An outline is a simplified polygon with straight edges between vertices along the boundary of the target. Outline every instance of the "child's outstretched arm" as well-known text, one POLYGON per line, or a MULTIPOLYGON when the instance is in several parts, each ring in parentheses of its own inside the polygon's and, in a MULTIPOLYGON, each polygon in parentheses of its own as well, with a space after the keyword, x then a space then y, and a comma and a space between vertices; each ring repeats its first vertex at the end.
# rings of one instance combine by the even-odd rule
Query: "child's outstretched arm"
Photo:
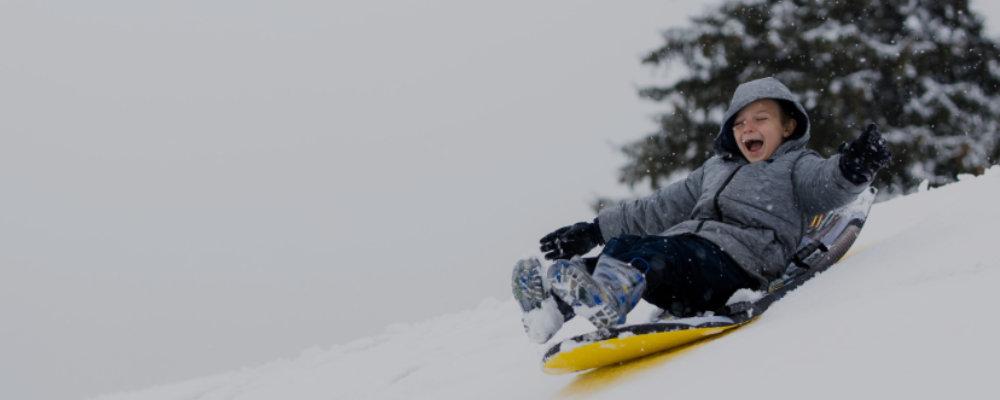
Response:
POLYGON ((686 179, 671 184, 644 198, 624 203, 619 206, 602 210, 599 215, 600 227, 604 237, 609 239, 622 234, 645 235, 656 235, 689 218, 700 194, 704 175, 704 165, 688 175, 686 179))
POLYGON ((821 213, 845 204, 866 188, 878 170, 886 166, 891 158, 891 153, 875 124, 869 124, 856 140, 840 145, 839 154, 829 159, 825 159, 813 152, 809 152, 796 162, 793 173, 793 179, 800 206, 808 213, 821 213))
POLYGON ((581 222, 560 228, 540 239, 540 249, 548 259, 567 259, 576 255, 582 255, 599 245, 604 245, 606 240, 621 234, 650 235, 659 233, 682 221, 691 213, 700 192, 703 170, 699 168, 690 174, 685 180, 677 182, 659 190, 648 197, 625 203, 615 207, 602 210, 597 218, 590 222, 581 222))

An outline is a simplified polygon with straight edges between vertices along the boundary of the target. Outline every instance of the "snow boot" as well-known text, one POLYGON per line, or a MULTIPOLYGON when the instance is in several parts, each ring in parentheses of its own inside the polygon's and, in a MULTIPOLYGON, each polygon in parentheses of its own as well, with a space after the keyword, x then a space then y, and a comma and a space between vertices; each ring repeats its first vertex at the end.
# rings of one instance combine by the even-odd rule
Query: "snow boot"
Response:
POLYGON ((536 258, 529 258, 517 262, 513 270, 512 279, 512 292, 523 312, 522 321, 526 333, 533 342, 541 344, 547 342, 562 326, 565 321, 573 317, 572 308, 550 295, 551 288, 545 278, 541 264, 536 258))
POLYGON ((625 322, 627 313, 636 305, 641 297, 646 285, 643 273, 632 265, 608 256, 601 256, 592 275, 586 273, 586 270, 570 261, 558 260, 549 268, 548 275, 553 294, 572 306, 576 314, 584 316, 598 329, 606 329, 625 322))

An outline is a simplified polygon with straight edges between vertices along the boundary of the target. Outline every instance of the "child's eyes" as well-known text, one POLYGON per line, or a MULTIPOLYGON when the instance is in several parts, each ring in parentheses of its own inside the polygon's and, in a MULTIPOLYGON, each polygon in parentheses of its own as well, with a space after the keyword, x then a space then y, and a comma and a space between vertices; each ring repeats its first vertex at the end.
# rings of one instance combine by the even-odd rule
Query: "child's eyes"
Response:
MULTIPOLYGON (((746 129, 748 124, 749 124, 749 120, 743 119, 735 120, 733 124, 733 129, 735 130, 742 131, 746 129)), ((751 118, 754 122, 756 126, 764 123, 769 120, 769 116, 756 116, 751 118)))
MULTIPOLYGON (((746 120, 736 120, 733 125, 736 126, 744 126, 749 122, 746 120)), ((769 117, 763 116, 761 117, 755 117, 752 119, 756 122, 761 122, 765 121, 769 119, 769 117)))

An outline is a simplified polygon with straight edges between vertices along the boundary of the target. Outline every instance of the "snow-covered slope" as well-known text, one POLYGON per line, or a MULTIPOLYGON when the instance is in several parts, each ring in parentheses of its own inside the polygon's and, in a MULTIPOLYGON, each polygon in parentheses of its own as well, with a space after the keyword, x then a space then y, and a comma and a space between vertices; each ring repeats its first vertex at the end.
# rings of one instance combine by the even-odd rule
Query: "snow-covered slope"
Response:
MULTIPOLYGON (((519 310, 512 299, 488 300, 466 312, 438 317, 419 324, 392 326, 380 335, 325 349, 311 349, 294 358, 145 391, 101 397, 105 400, 340 399, 519 399, 574 397, 620 399, 635 395, 667 395, 671 398, 756 398, 991 398, 1000 352, 994 290, 1000 280, 1000 260, 994 227, 1000 219, 1000 166, 979 177, 965 177, 959 183, 877 204, 854 250, 861 250, 783 299, 756 322, 723 337, 675 354, 581 375, 549 376, 540 372, 539 361, 544 348, 529 343, 521 330, 519 310)), ((569 333, 587 330, 586 323, 573 321, 564 330, 569 333)))

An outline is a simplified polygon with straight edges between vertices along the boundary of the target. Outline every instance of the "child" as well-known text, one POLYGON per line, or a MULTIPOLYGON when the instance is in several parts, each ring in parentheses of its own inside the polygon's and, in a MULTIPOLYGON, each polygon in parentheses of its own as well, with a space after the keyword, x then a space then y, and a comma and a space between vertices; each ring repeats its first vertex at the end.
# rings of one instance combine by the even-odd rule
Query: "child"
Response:
POLYGON ((806 148, 810 125, 805 110, 784 85, 772 77, 741 84, 736 90, 714 143, 715 155, 683 180, 670 185, 645 198, 601 211, 593 222, 582 222, 556 230, 541 239, 541 249, 554 263, 545 270, 536 259, 518 263, 513 274, 513 291, 525 314, 523 321, 530 339, 543 344, 574 314, 588 318, 599 330, 621 323, 640 298, 676 316, 690 316, 702 311, 716 311, 739 288, 762 289, 782 274, 808 225, 810 217, 848 203, 867 187, 876 172, 888 164, 891 154, 874 124, 867 126, 859 138, 840 147, 839 154, 827 159, 806 148), (596 263, 573 256, 585 254, 597 245, 606 245, 596 263))

